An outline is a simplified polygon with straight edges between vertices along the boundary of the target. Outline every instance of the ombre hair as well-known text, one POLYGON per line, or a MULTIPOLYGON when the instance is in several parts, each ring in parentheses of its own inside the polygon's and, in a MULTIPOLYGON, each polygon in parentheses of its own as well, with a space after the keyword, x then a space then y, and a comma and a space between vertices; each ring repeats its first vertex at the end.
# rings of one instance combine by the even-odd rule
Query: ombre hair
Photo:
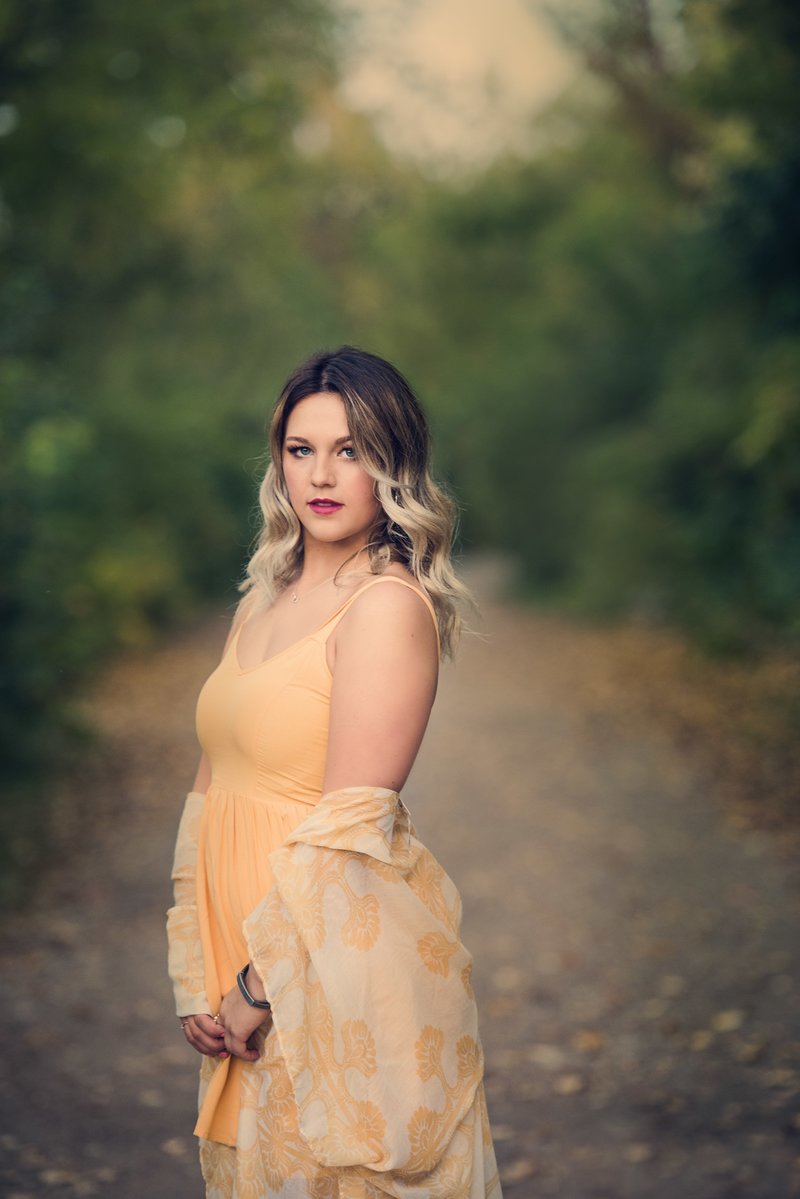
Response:
POLYGON ((374 480, 381 511, 369 535, 368 550, 371 573, 380 575, 392 561, 402 563, 413 575, 434 604, 443 654, 453 655, 462 623, 456 601, 472 602, 467 588, 458 580, 451 562, 452 542, 456 525, 456 506, 447 494, 432 480, 429 469, 430 439, 427 420, 408 381, 386 360, 351 346, 343 346, 336 350, 317 353, 294 371, 281 391, 272 416, 269 434, 270 462, 258 494, 263 523, 241 590, 252 591, 267 604, 297 576, 303 561, 302 527, 289 501, 282 461, 286 427, 291 411, 303 399, 323 392, 340 396, 359 464, 374 480))

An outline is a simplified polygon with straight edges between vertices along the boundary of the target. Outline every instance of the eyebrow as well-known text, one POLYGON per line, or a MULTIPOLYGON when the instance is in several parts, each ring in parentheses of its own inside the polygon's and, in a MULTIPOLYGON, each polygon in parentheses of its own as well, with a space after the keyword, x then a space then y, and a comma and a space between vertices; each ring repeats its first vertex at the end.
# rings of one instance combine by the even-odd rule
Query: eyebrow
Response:
MULTIPOLYGON (((296 441, 308 445, 312 444, 309 440, 299 435, 287 435, 286 440, 296 441)), ((338 445, 352 441, 352 436, 349 434, 336 439, 333 444, 338 445)))

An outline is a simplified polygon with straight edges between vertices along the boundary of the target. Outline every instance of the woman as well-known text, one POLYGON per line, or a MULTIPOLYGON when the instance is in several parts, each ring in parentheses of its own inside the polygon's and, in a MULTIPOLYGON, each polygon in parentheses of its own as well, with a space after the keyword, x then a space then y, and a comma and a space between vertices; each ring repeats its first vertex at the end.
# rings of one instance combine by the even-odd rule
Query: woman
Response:
POLYGON ((200 693, 197 722, 204 754, 181 820, 173 870, 175 905, 167 914, 171 973, 184 1037, 202 1056, 198 1137, 208 1199, 423 1197, 497 1198, 500 1193, 482 1088, 482 1057, 470 981, 471 959, 458 938, 461 903, 450 879, 415 837, 400 795, 422 739, 436 691, 439 651, 452 652, 459 628, 455 600, 465 593, 451 568, 452 505, 430 479, 426 420, 407 382, 388 362, 345 346, 311 358, 289 378, 275 408, 270 433, 271 462, 259 493, 264 525, 221 662, 200 693))

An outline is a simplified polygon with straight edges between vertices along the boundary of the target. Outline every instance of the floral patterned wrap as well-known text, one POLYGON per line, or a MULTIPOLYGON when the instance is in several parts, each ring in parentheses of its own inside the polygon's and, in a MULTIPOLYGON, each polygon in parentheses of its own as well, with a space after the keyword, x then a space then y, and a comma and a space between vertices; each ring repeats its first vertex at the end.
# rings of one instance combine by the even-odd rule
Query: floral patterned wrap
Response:
POLYGON ((457 889, 433 856, 417 839, 399 793, 384 788, 352 787, 325 794, 312 813, 269 858, 276 884, 245 922, 244 931, 251 957, 271 1001, 274 1029, 267 1041, 277 1034, 283 1078, 289 1078, 299 1132, 332 1185, 330 1193, 342 1196, 392 1196, 403 1199, 499 1199, 500 1191, 483 1092, 483 1058, 470 979, 472 960, 459 938, 461 905, 457 889))

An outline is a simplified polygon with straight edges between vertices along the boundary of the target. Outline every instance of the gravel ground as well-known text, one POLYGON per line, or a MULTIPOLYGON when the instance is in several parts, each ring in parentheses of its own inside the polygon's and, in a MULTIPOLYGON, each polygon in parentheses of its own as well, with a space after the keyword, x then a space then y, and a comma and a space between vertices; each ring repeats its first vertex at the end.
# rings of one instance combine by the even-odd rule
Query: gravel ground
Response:
MULTIPOLYGON (((724 773, 659 714, 659 702, 642 703, 631 679, 649 675, 659 639, 637 633, 635 670, 616 670, 620 651, 615 632, 573 625, 491 597, 500 572, 487 562, 470 579, 483 600, 482 636, 466 638, 457 665, 445 668, 430 730, 405 794, 420 833, 459 885, 464 901, 464 940, 473 952, 487 1066, 487 1092, 506 1199, 675 1199, 789 1199, 800 1194, 800 953, 797 868, 776 833, 756 830, 737 814, 724 773)), ((215 617, 159 650, 117 662, 94 691, 89 704, 101 735, 80 777, 62 780, 55 809, 64 853, 43 879, 31 909, 6 920, 0 941, 3 1071, 0 1081, 0 1193, 11 1198, 113 1195, 118 1199, 185 1199, 202 1194, 192 1133, 196 1061, 179 1034, 165 972, 164 912, 170 901, 168 874, 179 810, 194 769, 193 704, 224 638, 225 621, 215 617)))

